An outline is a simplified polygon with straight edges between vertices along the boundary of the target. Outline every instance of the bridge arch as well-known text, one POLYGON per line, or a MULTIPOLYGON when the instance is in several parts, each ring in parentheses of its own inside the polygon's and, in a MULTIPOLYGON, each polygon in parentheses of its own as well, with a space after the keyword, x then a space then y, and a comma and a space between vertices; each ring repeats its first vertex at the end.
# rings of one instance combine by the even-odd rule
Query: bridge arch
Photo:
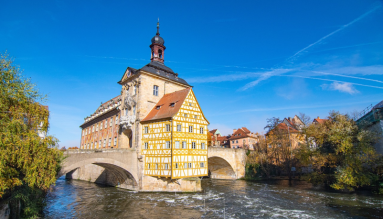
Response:
POLYGON ((245 176, 246 152, 245 150, 241 149, 224 148, 218 147, 208 147, 208 163, 209 173, 211 178, 224 179, 237 179, 241 178, 245 176))
POLYGON ((64 175, 68 178, 73 178, 72 175, 80 175, 80 171, 82 173, 81 176, 86 180, 94 182, 127 189, 134 190, 138 190, 138 184, 136 179, 138 179, 137 175, 133 171, 129 171, 131 167, 119 161, 113 159, 107 158, 88 158, 90 159, 81 160, 77 162, 65 162, 71 165, 66 166, 65 164, 57 176, 60 177, 64 175), (103 169, 102 172, 95 174, 99 177, 95 178, 92 178, 92 173, 101 169, 103 169), (102 168, 98 168, 94 166, 95 165, 102 168))
POLYGON ((221 157, 217 156, 213 156, 208 158, 208 162, 209 176, 210 178, 223 179, 237 179, 235 171, 231 164, 225 159, 221 157))

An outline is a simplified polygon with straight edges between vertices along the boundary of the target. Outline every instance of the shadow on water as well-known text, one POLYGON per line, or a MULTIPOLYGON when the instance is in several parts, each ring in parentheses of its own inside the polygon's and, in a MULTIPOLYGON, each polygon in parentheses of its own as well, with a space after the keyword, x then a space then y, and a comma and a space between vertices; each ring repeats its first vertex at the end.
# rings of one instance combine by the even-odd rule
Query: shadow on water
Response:
POLYGON ((383 213, 383 198, 378 196, 335 193, 313 188, 305 182, 295 182, 291 183, 282 181, 250 182, 239 180, 202 179, 202 184, 204 191, 200 193, 139 193, 113 187, 109 187, 87 182, 75 180, 66 180, 60 177, 53 191, 48 194, 45 218, 225 218, 251 218, 290 218, 294 217, 305 218, 380 218, 383 213))

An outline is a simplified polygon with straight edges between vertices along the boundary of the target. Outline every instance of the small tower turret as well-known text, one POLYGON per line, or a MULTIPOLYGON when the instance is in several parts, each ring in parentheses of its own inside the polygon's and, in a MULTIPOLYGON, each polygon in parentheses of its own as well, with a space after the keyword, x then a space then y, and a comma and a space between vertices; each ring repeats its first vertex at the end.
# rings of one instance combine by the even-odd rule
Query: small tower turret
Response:
POLYGON ((164 52, 166 48, 164 45, 164 40, 161 36, 160 38, 159 27, 159 21, 158 19, 157 26, 157 32, 155 36, 151 39, 152 44, 150 45, 151 51, 151 61, 157 61, 163 63, 164 63, 164 52))

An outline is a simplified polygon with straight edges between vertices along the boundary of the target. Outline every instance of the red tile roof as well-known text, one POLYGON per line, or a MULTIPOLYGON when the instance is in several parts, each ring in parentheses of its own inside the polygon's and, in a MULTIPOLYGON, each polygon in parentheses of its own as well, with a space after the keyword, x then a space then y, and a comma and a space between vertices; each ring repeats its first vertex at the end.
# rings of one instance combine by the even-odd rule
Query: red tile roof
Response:
POLYGON ((141 122, 144 122, 154 120, 169 118, 171 118, 178 113, 179 110, 185 99, 189 93, 191 89, 192 88, 187 88, 182 90, 167 94, 165 94, 149 113, 141 122), (171 106, 172 103, 175 103, 175 105, 171 106))
POLYGON ((247 135, 251 133, 247 128, 243 127, 238 129, 237 129, 230 138, 230 140, 237 139, 245 138, 249 137, 253 137, 249 135, 247 135))
POLYGON ((246 133, 250 133, 250 132, 246 127, 242 127, 242 130, 246 131, 244 132, 246 133))
POLYGON ((329 119, 323 119, 317 118, 313 120, 313 123, 318 122, 316 123, 323 124, 329 119))
POLYGON ((217 130, 218 129, 214 129, 210 131, 209 131, 211 135, 214 135, 217 130))
POLYGON ((292 127, 287 127, 289 126, 284 123, 281 123, 277 125, 276 128, 275 128, 267 133, 267 135, 270 134, 272 134, 273 130, 278 129, 278 131, 281 131, 286 133, 287 134, 288 132, 293 133, 298 133, 300 132, 296 129, 292 127))

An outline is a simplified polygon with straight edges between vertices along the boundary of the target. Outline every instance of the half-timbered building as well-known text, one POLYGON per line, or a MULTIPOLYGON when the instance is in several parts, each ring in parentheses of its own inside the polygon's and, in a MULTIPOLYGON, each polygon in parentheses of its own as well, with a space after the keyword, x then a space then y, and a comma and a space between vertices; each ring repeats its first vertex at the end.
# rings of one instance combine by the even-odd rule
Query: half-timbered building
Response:
MULTIPOLYGON (((190 85, 170 68, 164 64, 165 40, 159 35, 159 22, 156 35, 152 38, 150 47, 151 51, 151 62, 139 69, 127 67, 118 83, 121 87, 121 94, 114 98, 102 104, 91 116, 87 117, 81 126, 82 134, 80 148, 85 149, 100 149, 107 148, 111 149, 122 148, 136 150, 138 159, 141 163, 139 166, 146 176, 162 177, 173 179, 208 175, 207 158, 207 129, 208 121, 205 117, 190 85)), ((143 177, 142 181, 149 180, 143 177)))

